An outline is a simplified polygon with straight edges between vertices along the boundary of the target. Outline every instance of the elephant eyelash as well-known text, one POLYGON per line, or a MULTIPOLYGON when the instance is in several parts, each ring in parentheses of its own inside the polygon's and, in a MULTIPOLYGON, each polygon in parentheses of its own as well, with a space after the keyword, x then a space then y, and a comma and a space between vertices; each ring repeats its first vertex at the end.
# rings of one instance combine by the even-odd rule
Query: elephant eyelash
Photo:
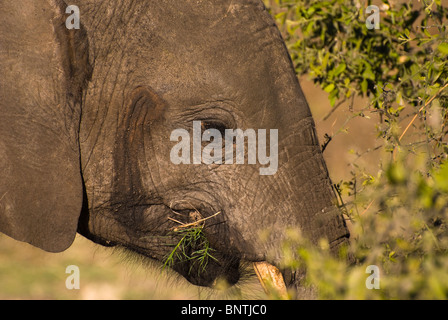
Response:
POLYGON ((211 129, 215 129, 219 131, 223 138, 225 135, 225 130, 229 128, 224 124, 220 122, 208 121, 203 121, 202 120, 201 125, 202 132, 204 132, 211 129))

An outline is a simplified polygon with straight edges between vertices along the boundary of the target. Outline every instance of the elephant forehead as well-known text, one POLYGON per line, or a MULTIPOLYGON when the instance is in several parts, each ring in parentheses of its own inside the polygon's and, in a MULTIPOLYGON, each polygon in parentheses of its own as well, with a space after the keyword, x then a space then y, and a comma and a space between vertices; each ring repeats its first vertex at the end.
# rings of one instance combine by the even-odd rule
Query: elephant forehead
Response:
POLYGON ((149 81, 158 83, 151 85, 160 93, 167 93, 174 90, 186 97, 179 89, 186 88, 188 93, 203 96, 212 94, 234 96, 239 93, 243 98, 258 104, 265 103, 275 96, 269 89, 274 90, 276 80, 286 74, 291 73, 289 59, 281 36, 272 19, 260 1, 237 1, 183 1, 180 6, 178 1, 167 7, 166 1, 154 5, 158 8, 147 11, 147 23, 153 27, 148 46, 144 45, 148 58, 139 59, 140 66, 136 69, 141 75, 140 80, 149 74, 157 75, 164 74, 165 77, 150 76, 149 81), (150 57, 157 57, 153 64, 148 64, 150 57), (264 88, 261 93, 259 88, 264 88))
POLYGON ((133 55, 143 51, 152 51, 162 46, 166 50, 187 52, 190 50, 196 52, 201 49, 220 48, 239 50, 243 47, 262 45, 260 38, 282 41, 280 34, 276 28, 273 20, 265 8, 261 0, 160 0, 156 1, 140 0, 133 1, 125 0, 111 2, 92 0, 79 0, 82 14, 82 21, 88 30, 90 42, 94 44, 96 55, 102 55, 106 57, 114 52, 131 50, 133 55), (114 42, 114 46, 109 45, 114 42))
POLYGON ((169 104, 193 104, 207 99, 248 101, 260 109, 266 106, 280 105, 282 101, 290 99, 296 89, 294 72, 281 36, 273 20, 260 0, 160 0, 156 1, 140 0, 131 1, 125 0, 110 2, 106 1, 80 0, 83 21, 88 31, 89 41, 92 45, 92 53, 95 57, 95 73, 98 84, 91 85, 92 91, 100 87, 102 91, 115 89, 120 81, 125 84, 130 93, 134 87, 149 86, 169 104))
POLYGON ((197 26, 201 28, 205 27, 212 28, 221 22, 225 22, 226 19, 236 18, 242 22, 246 22, 253 18, 252 11, 264 11, 265 8, 261 0, 186 0, 182 1, 174 0, 162 0, 151 3, 149 9, 156 16, 161 18, 167 22, 169 25, 179 23, 187 27, 197 26))
MULTIPOLYGON (((202 45, 211 45, 218 46, 221 44, 228 47, 229 42, 240 45, 245 44, 257 34, 265 30, 269 27, 275 27, 273 21, 260 0, 235 0, 213 1, 208 0, 200 1, 175 1, 169 1, 155 2, 155 8, 149 8, 147 13, 152 23, 155 27, 154 32, 160 36, 165 42, 173 42, 177 44, 191 44, 196 47, 202 45), (170 6, 163 3, 170 2, 170 6)), ((275 37, 281 39, 280 35, 276 32, 275 37)))

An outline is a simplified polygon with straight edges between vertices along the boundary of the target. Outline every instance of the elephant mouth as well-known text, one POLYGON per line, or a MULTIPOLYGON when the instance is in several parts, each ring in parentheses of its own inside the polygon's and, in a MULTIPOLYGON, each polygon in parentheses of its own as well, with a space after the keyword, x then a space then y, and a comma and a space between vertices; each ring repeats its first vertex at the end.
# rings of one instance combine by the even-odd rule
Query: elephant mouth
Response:
MULTIPOLYGON (((191 283, 195 285, 200 286, 215 288, 219 281, 220 280, 224 280, 226 285, 232 286, 238 283, 242 274, 249 273, 248 262, 242 262, 237 260, 233 260, 233 263, 227 263, 225 268, 222 264, 211 267, 202 274, 191 273, 191 266, 185 265, 183 269, 178 266, 172 268, 182 275, 191 283)), ((254 262, 250 263, 256 276, 258 279, 262 288, 266 294, 273 294, 282 299, 288 299, 289 295, 287 287, 285 282, 283 273, 276 267, 264 261, 260 262, 254 262)))
POLYGON ((171 218, 168 219, 178 224, 171 231, 178 233, 182 236, 178 244, 177 248, 182 247, 182 241, 191 248, 181 248, 181 253, 186 259, 172 266, 173 269, 185 277, 190 283, 201 286, 214 287, 218 279, 224 280, 229 285, 234 285, 239 281, 241 274, 248 270, 247 265, 250 264, 262 287, 267 294, 273 289, 280 298, 287 298, 288 294, 283 274, 274 266, 265 261, 251 262, 242 259, 240 254, 227 255, 214 249, 210 246, 210 241, 205 233, 209 233, 210 225, 215 226, 220 224, 212 221, 221 214, 220 210, 216 213, 209 215, 205 218, 203 214, 195 209, 185 209, 175 213, 180 216, 188 216, 191 222, 187 223, 171 218))
POLYGON ((230 285, 236 284, 239 280, 242 272, 241 265, 241 258, 239 254, 231 253, 227 250, 216 249, 222 247, 223 223, 221 216, 221 211, 214 212, 211 210, 184 208, 171 209, 173 215, 167 218, 171 224, 168 233, 173 240, 170 250, 164 259, 164 266, 168 266, 180 274, 191 283, 199 286, 212 287, 216 284, 218 279, 222 279, 230 285))
POLYGON ((225 220, 225 214, 221 211, 217 211, 210 203, 194 205, 189 200, 185 206, 161 205, 157 208, 153 206, 141 206, 141 216, 152 216, 155 212, 159 212, 158 229, 149 229, 145 226, 153 223, 141 223, 141 233, 134 238, 128 236, 135 233, 135 224, 128 225, 124 222, 113 220, 116 231, 121 237, 112 236, 103 237, 101 233, 86 232, 80 229, 81 234, 95 242, 104 246, 120 248, 136 253, 162 264, 163 268, 172 269, 194 285, 214 288, 221 280, 232 287, 242 279, 257 276, 262 286, 265 290, 276 288, 278 292, 286 292, 282 274, 274 266, 262 261, 264 257, 244 254, 245 250, 230 246, 228 225, 225 220))

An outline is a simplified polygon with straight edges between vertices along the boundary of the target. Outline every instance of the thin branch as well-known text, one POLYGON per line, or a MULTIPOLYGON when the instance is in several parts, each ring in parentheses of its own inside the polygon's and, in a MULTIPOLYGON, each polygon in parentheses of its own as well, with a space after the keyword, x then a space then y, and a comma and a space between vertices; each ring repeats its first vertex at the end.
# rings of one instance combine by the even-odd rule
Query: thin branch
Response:
POLYGON ((447 86, 448 88, 448 83, 447 83, 432 97, 421 107, 410 122, 401 135, 398 140, 399 142, 401 141, 403 137, 412 125, 418 116, 420 112, 430 104, 447 86))
POLYGON ((375 200, 372 200, 367 207, 360 215, 362 215, 371 207, 375 200))
POLYGON ((187 228, 192 226, 196 226, 203 222, 212 218, 216 216, 222 212, 220 211, 210 216, 196 221, 191 223, 186 224, 174 219, 170 217, 168 217, 168 219, 181 225, 173 229, 176 231, 180 228, 187 228))
POLYGON ((322 120, 325 121, 342 105, 346 100, 345 98, 344 100, 342 100, 332 108, 329 112, 322 120))

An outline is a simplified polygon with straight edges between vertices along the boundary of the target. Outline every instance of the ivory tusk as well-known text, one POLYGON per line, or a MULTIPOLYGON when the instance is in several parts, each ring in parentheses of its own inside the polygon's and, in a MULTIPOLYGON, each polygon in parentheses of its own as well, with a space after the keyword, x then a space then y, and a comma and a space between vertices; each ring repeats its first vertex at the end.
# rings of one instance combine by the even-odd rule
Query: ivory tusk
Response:
POLYGON ((254 270, 265 292, 268 294, 268 287, 274 287, 279 295, 281 299, 287 299, 289 298, 284 280, 282 275, 280 271, 274 266, 266 262, 254 262, 253 264, 254 270))

